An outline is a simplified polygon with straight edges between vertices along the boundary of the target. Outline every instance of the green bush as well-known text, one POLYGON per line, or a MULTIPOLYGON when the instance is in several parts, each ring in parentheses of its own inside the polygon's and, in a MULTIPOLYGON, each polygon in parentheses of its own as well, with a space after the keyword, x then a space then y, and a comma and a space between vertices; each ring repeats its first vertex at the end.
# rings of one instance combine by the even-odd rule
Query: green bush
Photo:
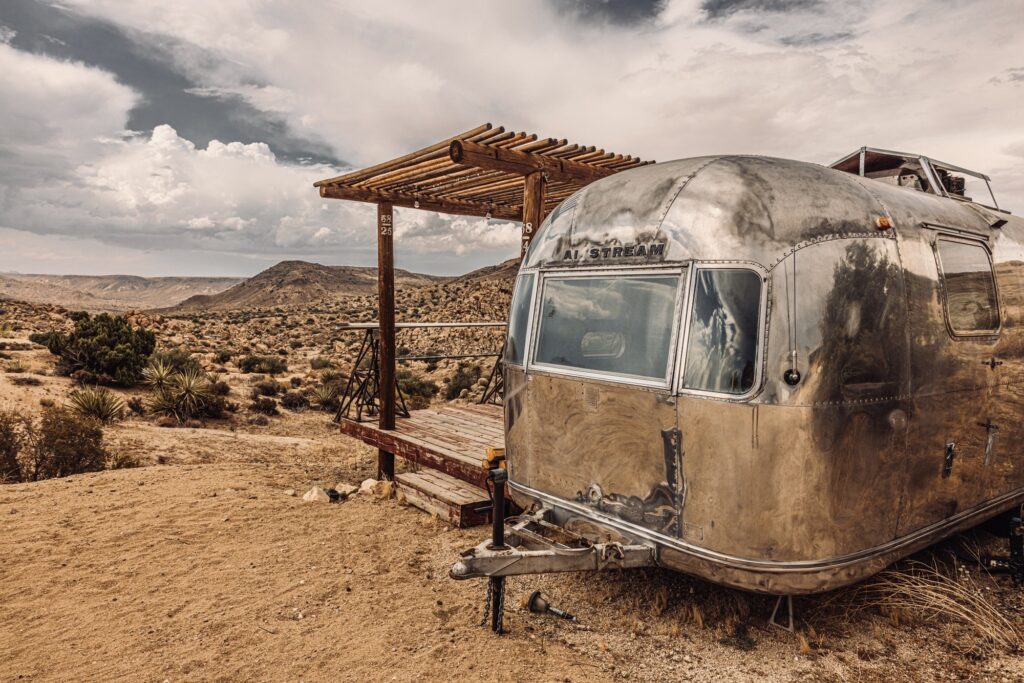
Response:
POLYGON ((84 418, 62 407, 45 410, 38 423, 24 422, 21 451, 19 459, 21 481, 32 481, 65 476, 104 469, 108 465, 109 455, 102 444, 102 431, 98 422, 89 418, 84 418))
POLYGON ((253 389, 253 397, 254 399, 260 396, 275 396, 283 392, 284 388, 279 382, 272 380, 267 380, 256 383, 253 389))
POLYGON ((287 365, 282 359, 271 356, 254 356, 250 355, 242 358, 238 363, 238 367, 242 373, 260 373, 272 375, 279 374, 287 371, 287 365))
POLYGON ((311 359, 310 364, 311 369, 316 370, 322 370, 330 367, 331 363, 330 359, 322 356, 318 356, 311 359))
POLYGON ((401 391, 407 398, 410 409, 420 409, 429 407, 432 398, 438 394, 439 388, 435 382, 417 375, 406 369, 399 369, 396 373, 396 381, 401 391))
POLYGON ((281 397, 281 406, 289 410, 296 411, 302 411, 309 407, 310 403, 309 399, 301 393, 296 391, 288 391, 281 397))
POLYGON ((132 327, 125 316, 114 316, 104 313, 93 316, 83 313, 75 313, 70 316, 75 322, 75 330, 66 335, 55 332, 49 333, 47 345, 51 352, 60 357, 58 373, 70 376, 79 371, 84 379, 94 379, 96 383, 130 386, 136 383, 141 376, 147 360, 155 348, 155 336, 152 331, 132 327))
POLYGON ((277 403, 273 398, 261 397, 252 402, 249 407, 250 410, 264 415, 278 415, 277 403))
POLYGON ((72 410, 81 416, 95 419, 105 424, 121 418, 126 409, 124 401, 109 390, 100 388, 88 388, 86 389, 72 391, 69 397, 69 403, 72 410))
POLYGON ((142 372, 142 378, 144 383, 157 390, 163 389, 169 386, 172 378, 175 373, 175 369, 161 358, 152 358, 142 372))
POLYGON ((220 350, 215 353, 215 359, 217 363, 224 364, 230 361, 233 355, 230 351, 220 350))
POLYGON ((198 360, 188 352, 181 349, 172 349, 170 350, 157 352, 151 355, 151 363, 158 362, 170 368, 171 372, 181 373, 187 371, 202 372, 202 367, 198 360))
POLYGON ((18 456, 25 444, 28 431, 31 427, 31 422, 23 416, 12 411, 0 410, 0 483, 17 482, 21 480, 21 469, 18 456))
POLYGON ((451 378, 448 383, 445 392, 445 396, 447 400, 452 400, 459 397, 461 393, 464 389, 471 389, 480 378, 481 370, 479 365, 474 365, 468 366, 464 364, 460 364, 451 378))

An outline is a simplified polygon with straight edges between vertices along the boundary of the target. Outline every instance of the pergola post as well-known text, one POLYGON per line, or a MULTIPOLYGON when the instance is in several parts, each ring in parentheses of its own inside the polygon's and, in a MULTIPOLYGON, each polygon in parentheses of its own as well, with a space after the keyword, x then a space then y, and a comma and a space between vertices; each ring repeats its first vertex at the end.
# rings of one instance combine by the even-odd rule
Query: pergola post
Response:
POLYGON ((537 229, 539 228, 543 218, 543 210, 545 199, 545 180, 543 171, 535 171, 525 176, 523 202, 521 258, 524 257, 537 229))
MULTIPOLYGON (((396 401, 395 394, 396 353, 393 225, 393 209, 391 203, 381 202, 378 206, 377 237, 378 251, 378 313, 380 340, 379 347, 379 367, 380 376, 378 388, 380 405, 379 426, 380 430, 393 430, 395 426, 396 401)), ((378 453, 378 479, 394 480, 394 453, 379 448, 378 453)))

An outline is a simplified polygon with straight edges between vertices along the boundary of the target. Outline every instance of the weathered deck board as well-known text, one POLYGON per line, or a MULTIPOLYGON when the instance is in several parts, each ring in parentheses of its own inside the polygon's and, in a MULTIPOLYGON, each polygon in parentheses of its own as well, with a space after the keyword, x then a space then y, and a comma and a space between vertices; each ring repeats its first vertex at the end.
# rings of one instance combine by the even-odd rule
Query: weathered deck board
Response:
POLYGON ((395 481, 397 489, 409 503, 430 513, 435 514, 458 527, 463 528, 485 524, 489 519, 491 504, 487 494, 480 489, 437 471, 425 469, 415 472, 406 472, 396 475, 395 481))
POLYGON ((488 447, 504 447, 503 412, 501 406, 485 405, 462 405, 411 411, 410 418, 397 418, 395 430, 382 430, 374 423, 362 423, 343 419, 340 424, 341 431, 372 446, 390 451, 397 456, 451 476, 480 488, 486 488, 487 472, 480 466, 488 447))

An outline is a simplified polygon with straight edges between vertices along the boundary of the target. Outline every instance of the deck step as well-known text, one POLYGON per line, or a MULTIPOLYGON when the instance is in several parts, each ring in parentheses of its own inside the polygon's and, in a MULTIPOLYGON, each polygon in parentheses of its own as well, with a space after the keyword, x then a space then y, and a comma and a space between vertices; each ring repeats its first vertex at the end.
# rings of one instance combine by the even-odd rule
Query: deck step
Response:
POLYGON ((443 519, 461 528, 465 528, 489 523, 491 504, 487 492, 453 477, 438 471, 424 468, 418 471, 401 473, 395 476, 396 490, 403 494, 409 503, 431 514, 436 514, 443 519))

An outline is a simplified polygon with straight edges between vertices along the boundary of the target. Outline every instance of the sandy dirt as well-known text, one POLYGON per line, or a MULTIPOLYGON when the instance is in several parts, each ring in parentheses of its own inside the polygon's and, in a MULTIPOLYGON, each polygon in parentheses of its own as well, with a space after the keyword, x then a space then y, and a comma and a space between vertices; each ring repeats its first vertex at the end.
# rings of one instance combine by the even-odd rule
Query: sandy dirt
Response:
MULTIPOLYGON (((486 538, 487 529, 456 530, 399 501, 362 493, 340 504, 304 503, 300 495, 314 485, 357 484, 375 472, 375 451, 338 433, 324 412, 282 413, 263 428, 249 424, 245 414, 197 428, 159 428, 151 418, 132 417, 103 429, 111 453, 136 459, 143 466, 0 487, 0 681, 458 680, 559 681, 920 681, 943 680, 1024 681, 1022 655, 986 642, 971 628, 942 615, 894 614, 858 607, 854 592, 796 600, 799 634, 790 634, 768 625, 773 599, 724 589, 686 576, 658 570, 515 578, 508 583, 507 635, 498 638, 482 627, 484 583, 451 581, 446 574, 460 552, 486 538), (528 613, 521 602, 534 590, 543 589, 555 605, 579 615, 578 624, 528 613)), ((61 403, 72 388, 69 379, 52 376, 53 360, 44 350, 12 351, 0 376, 0 407, 35 415, 45 402, 61 403), (18 385, 16 377, 37 377, 39 384, 18 385)), ((986 576, 974 569, 974 581, 1017 629, 1024 630, 1024 599, 1006 576, 986 576)), ((230 373, 234 395, 243 396, 250 380, 230 373)))

